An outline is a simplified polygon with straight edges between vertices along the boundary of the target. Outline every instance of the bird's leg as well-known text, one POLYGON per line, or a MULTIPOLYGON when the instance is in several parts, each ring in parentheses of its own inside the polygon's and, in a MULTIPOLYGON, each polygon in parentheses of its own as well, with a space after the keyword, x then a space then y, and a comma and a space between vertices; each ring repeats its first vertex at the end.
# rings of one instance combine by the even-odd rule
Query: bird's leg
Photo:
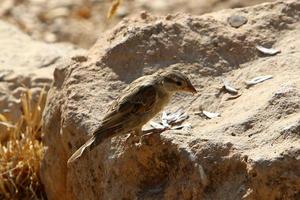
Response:
POLYGON ((142 135, 141 140, 142 143, 146 143, 144 142, 150 139, 148 138, 159 137, 160 137, 160 134, 165 131, 171 129, 168 127, 166 127, 162 129, 156 129, 156 128, 145 130, 142 131, 142 135))
POLYGON ((134 143, 138 142, 139 138, 139 136, 140 136, 142 132, 141 128, 137 128, 135 129, 130 132, 130 136, 127 138, 126 142, 134 143))
POLYGON ((171 128, 166 127, 162 129, 154 129, 156 128, 152 129, 144 130, 142 131, 143 137, 145 135, 158 134, 170 129, 171 128))
POLYGON ((136 136, 141 136, 142 132, 142 130, 140 126, 139 128, 137 128, 135 129, 133 134, 136 136))
POLYGON ((160 134, 165 131, 171 129, 168 127, 166 127, 162 129, 154 129, 156 128, 152 129, 145 130, 144 129, 143 134, 141 138, 141 143, 144 144, 151 144, 151 142, 160 140, 160 134))

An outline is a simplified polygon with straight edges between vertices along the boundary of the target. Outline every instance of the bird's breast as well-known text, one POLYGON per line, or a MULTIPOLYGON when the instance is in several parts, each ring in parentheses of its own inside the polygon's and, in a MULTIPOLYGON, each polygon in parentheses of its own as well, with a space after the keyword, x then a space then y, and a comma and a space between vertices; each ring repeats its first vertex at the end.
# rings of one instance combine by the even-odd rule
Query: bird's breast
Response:
POLYGON ((147 112, 146 112, 138 117, 139 124, 143 126, 145 124, 158 114, 159 112, 163 110, 165 106, 169 103, 170 99, 170 95, 167 93, 163 91, 158 90, 157 93, 155 103, 154 103, 152 108, 147 112))
POLYGON ((170 99, 170 95, 169 94, 161 93, 159 92, 156 98, 156 102, 153 108, 152 114, 151 118, 152 118, 161 111, 163 110, 165 106, 169 103, 170 99))

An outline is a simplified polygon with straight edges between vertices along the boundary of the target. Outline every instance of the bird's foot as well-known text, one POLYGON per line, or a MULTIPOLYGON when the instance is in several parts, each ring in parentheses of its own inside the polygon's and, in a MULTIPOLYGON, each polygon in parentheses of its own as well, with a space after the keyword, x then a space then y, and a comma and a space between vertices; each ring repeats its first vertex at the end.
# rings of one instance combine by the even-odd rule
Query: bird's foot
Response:
POLYGON ((156 140, 160 138, 160 133, 161 133, 167 130, 170 130, 170 128, 167 128, 167 127, 163 129, 151 129, 143 131, 142 130, 143 135, 141 137, 141 143, 144 144, 148 144, 152 142, 150 141, 156 140))
POLYGON ((134 132, 132 132, 132 134, 131 132, 129 136, 126 140, 126 143, 133 144, 134 144, 139 142, 139 135, 134 132))
POLYGON ((143 130, 142 133, 143 136, 148 135, 155 134, 159 134, 167 130, 170 130, 170 128, 166 127, 162 129, 153 129, 143 130))
POLYGON ((161 133, 165 131, 171 129, 167 127, 163 129, 152 129, 144 130, 136 132, 135 131, 131 132, 128 138, 126 139, 126 143, 133 145, 135 145, 139 143, 149 143, 145 141, 147 141, 152 138, 159 137, 160 137, 160 133, 161 133))

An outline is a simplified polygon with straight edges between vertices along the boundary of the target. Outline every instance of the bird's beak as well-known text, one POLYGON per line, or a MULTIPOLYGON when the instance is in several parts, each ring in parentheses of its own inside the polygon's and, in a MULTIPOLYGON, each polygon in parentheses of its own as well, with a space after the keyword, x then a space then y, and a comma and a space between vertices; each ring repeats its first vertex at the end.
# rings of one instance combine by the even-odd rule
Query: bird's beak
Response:
POLYGON ((193 93, 193 94, 197 93, 197 91, 193 85, 191 84, 190 83, 187 87, 187 91, 193 93))

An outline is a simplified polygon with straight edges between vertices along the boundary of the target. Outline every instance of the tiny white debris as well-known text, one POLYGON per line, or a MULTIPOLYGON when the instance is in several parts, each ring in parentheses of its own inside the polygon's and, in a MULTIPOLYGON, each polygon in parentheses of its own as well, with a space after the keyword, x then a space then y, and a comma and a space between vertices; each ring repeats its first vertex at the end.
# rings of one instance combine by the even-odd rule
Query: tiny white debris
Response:
POLYGON ((229 81, 225 80, 227 79, 222 79, 224 86, 224 87, 228 92, 236 94, 238 93, 238 90, 234 88, 230 85, 229 81))
POLYGON ((189 117, 188 116, 186 113, 181 113, 176 119, 174 122, 175 123, 180 123, 189 117))
POLYGON ((243 93, 239 93, 233 96, 230 96, 225 99, 226 101, 235 99, 239 98, 242 94, 243 93))
POLYGON ((186 130, 190 130, 192 127, 190 123, 186 123, 184 124, 172 127, 171 129, 173 130, 177 130, 181 129, 186 130))
POLYGON ((168 116, 167 112, 163 111, 161 119, 162 121, 163 126, 166 127, 170 127, 169 122, 168 124, 168 120, 170 120, 170 116, 168 116))
POLYGON ((215 113, 206 111, 202 111, 204 115, 210 119, 212 119, 220 116, 220 114, 219 113, 215 113))
POLYGON ((155 121, 150 121, 150 126, 156 129, 165 129, 165 126, 160 124, 161 123, 153 122, 155 121))
POLYGON ((188 115, 186 113, 185 114, 181 108, 179 109, 173 113, 163 112, 162 117, 162 121, 163 125, 168 126, 172 125, 173 124, 179 123, 183 121, 188 118, 188 115))
POLYGON ((257 45, 256 48, 261 52, 268 55, 276 55, 276 54, 281 52, 281 51, 276 49, 270 48, 266 48, 262 46, 257 45))
POLYGON ((249 86, 251 86, 265 81, 269 79, 271 79, 274 77, 271 75, 266 75, 264 76, 259 76, 254 78, 249 81, 246 81, 246 84, 249 86))
POLYGON ((165 112, 165 111, 162 113, 161 122, 158 123, 156 122, 151 121, 150 124, 153 128, 158 129, 164 129, 168 128, 173 129, 187 129, 191 128, 191 125, 187 124, 178 125, 176 124, 180 124, 181 123, 188 118, 188 115, 184 112, 182 108, 179 108, 178 110, 173 113, 169 112, 165 112), (176 127, 173 125, 177 125, 176 127))

